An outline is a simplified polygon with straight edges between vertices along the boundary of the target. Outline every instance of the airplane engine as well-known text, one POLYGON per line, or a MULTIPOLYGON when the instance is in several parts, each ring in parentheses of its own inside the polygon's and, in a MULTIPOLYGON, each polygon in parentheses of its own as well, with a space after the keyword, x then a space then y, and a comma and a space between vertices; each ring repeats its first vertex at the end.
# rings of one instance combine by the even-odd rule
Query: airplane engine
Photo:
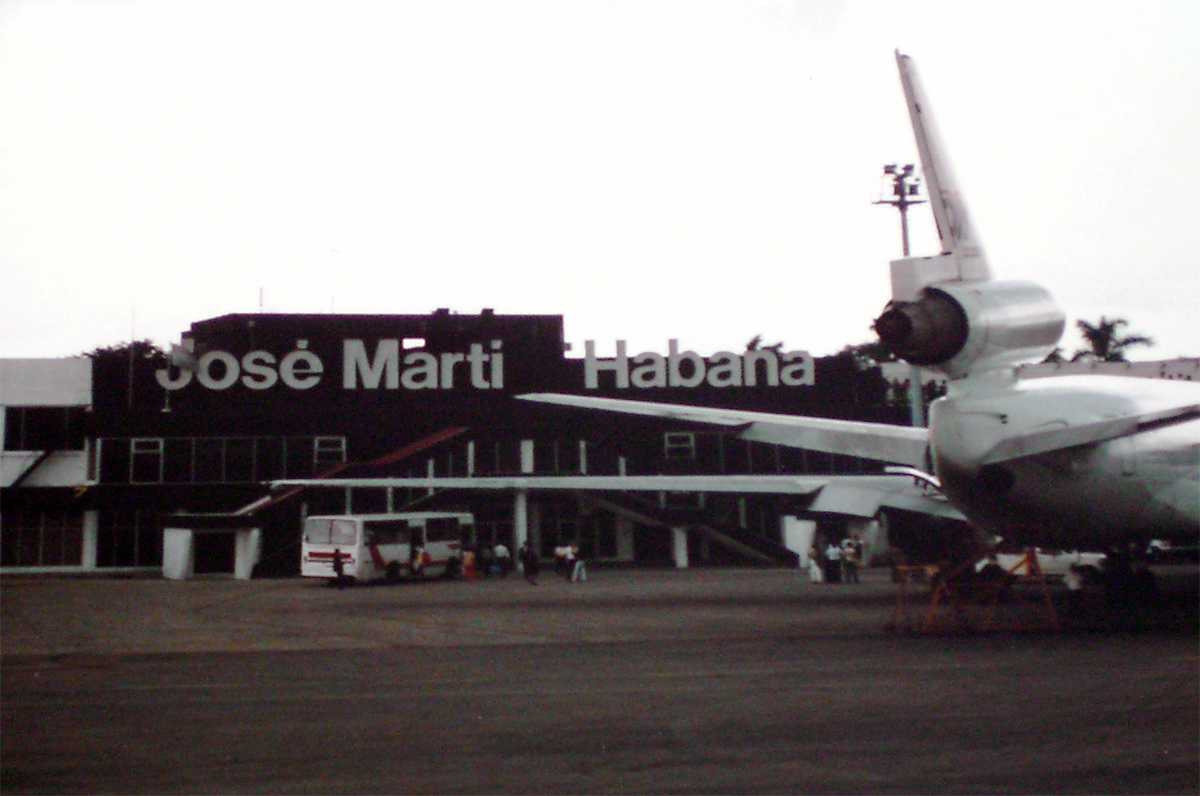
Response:
POLYGON ((912 364, 939 368, 952 378, 962 377, 970 370, 997 367, 1043 358, 1052 351, 1063 333, 1065 317, 1047 290, 1033 283, 1020 281, 997 282, 991 281, 969 282, 937 282, 922 289, 917 301, 891 301, 873 326, 886 348, 912 364))

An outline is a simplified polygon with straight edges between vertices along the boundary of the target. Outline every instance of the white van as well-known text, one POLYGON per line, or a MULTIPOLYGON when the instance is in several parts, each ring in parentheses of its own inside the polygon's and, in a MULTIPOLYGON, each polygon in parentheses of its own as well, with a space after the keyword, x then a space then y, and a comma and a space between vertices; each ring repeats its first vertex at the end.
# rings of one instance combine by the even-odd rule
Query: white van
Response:
POLYGON ((405 513, 311 516, 304 520, 301 553, 301 576, 334 580, 337 576, 334 563, 335 556, 340 559, 343 578, 363 582, 382 579, 427 578, 456 575, 461 572, 462 540, 473 537, 473 515, 469 513, 447 512, 405 512, 405 513))

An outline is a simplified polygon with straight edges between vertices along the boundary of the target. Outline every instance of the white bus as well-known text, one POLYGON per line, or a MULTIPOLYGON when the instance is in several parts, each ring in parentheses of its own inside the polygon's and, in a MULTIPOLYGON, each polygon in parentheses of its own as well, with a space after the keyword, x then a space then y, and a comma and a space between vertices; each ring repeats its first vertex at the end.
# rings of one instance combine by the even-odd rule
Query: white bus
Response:
POLYGON ((301 554, 301 576, 334 580, 337 576, 334 564, 335 555, 340 558, 343 578, 361 582, 381 579, 426 578, 455 575, 461 572, 462 541, 473 538, 473 514, 457 512, 404 512, 406 513, 310 516, 304 520, 301 554))

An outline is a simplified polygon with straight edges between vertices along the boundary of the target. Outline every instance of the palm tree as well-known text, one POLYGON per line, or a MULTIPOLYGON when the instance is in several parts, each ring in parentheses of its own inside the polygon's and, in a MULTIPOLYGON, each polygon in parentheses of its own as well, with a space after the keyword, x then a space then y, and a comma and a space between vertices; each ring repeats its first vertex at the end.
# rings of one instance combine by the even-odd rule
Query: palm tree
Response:
POLYGON ((1071 361, 1090 360, 1097 361, 1126 362, 1125 352, 1129 347, 1141 345, 1152 346, 1154 341, 1146 336, 1133 334, 1129 335, 1120 335, 1120 328, 1129 324, 1124 318, 1109 319, 1102 315, 1099 322, 1096 326, 1080 319, 1076 324, 1088 347, 1077 350, 1073 356, 1071 361))

